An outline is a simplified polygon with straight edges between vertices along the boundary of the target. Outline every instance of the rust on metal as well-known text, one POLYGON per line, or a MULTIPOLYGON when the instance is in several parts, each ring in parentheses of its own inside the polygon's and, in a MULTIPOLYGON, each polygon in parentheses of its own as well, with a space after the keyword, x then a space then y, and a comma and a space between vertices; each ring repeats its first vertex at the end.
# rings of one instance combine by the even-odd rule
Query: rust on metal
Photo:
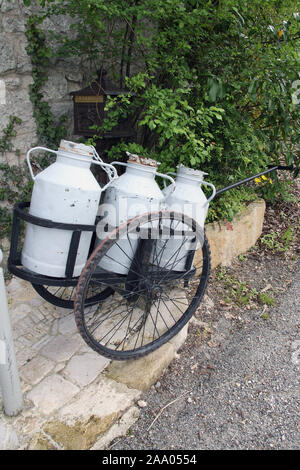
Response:
POLYGON ((155 160, 143 157, 138 155, 132 154, 131 154, 128 159, 128 163, 135 163, 143 165, 157 168, 160 164, 160 162, 158 162, 155 160))

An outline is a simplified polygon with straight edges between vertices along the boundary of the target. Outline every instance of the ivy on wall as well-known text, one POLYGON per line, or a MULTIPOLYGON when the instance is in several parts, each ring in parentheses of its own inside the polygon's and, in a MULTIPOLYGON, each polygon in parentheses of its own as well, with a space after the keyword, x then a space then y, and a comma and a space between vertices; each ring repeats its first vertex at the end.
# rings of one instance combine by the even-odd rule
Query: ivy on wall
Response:
MULTIPOLYGON (((2 203, 0 206, 0 238, 11 235, 10 234, 12 219, 12 214, 11 207, 15 202, 30 199, 32 185, 27 168, 25 164, 17 165, 11 165, 1 162, 0 165, 0 176, 1 180, 0 195, 0 202, 2 203)), ((22 121, 17 116, 11 115, 9 118, 9 122, 3 131, 3 134, 0 138, 0 155, 4 156, 5 152, 9 152, 13 150, 12 141, 16 134, 16 126, 20 125, 22 121)), ((15 150, 16 155, 20 154, 19 149, 15 150)))
POLYGON ((48 103, 43 100, 42 88, 46 83, 48 79, 48 74, 49 60, 51 56, 51 50, 47 45, 45 32, 38 26, 44 21, 44 16, 40 16, 32 14, 28 20, 26 30, 26 36, 28 41, 28 45, 26 49, 31 59, 32 69, 33 84, 30 85, 30 98, 33 104, 33 113, 37 127, 37 135, 41 143, 47 145, 51 148, 56 148, 60 140, 66 136, 66 127, 63 125, 66 120, 66 116, 60 117, 58 123, 55 122, 55 118, 48 103))

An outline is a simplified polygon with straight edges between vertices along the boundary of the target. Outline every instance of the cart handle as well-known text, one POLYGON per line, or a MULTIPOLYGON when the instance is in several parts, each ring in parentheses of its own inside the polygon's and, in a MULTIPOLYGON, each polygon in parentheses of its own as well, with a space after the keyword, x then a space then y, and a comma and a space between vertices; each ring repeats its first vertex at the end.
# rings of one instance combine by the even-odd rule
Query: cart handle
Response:
MULTIPOLYGON (((163 202, 164 201, 165 201, 168 196, 169 194, 175 190, 176 184, 175 180, 170 176, 168 174, 164 174, 157 172, 155 174, 155 178, 156 176, 169 180, 171 183, 170 188, 170 193, 168 193, 168 195, 164 196, 163 202)), ((118 165, 127 167, 129 165, 126 163, 115 161, 111 163, 113 164, 111 165, 118 165)), ((152 172, 145 167, 145 168, 142 169, 145 171, 152 172)))
POLYGON ((284 170, 291 171, 292 171, 296 168, 292 165, 288 166, 278 165, 268 165, 268 169, 244 179, 225 187, 221 189, 217 190, 216 195, 218 196, 224 192, 232 189, 239 186, 247 183, 255 179, 272 171, 284 170))

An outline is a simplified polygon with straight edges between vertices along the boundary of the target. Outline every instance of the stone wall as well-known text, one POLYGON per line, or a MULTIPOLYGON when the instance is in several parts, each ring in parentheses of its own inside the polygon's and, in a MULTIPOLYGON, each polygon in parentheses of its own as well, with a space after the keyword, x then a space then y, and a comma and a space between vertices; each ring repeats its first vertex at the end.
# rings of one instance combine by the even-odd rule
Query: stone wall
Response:
MULTIPOLYGON (((26 23, 30 14, 38 10, 38 4, 33 1, 30 7, 25 7, 22 0, 2 0, 0 8, 0 136, 8 123, 10 115, 14 115, 22 119, 22 124, 16 127, 17 135, 13 142, 13 152, 7 152, 4 156, 5 161, 11 164, 15 164, 24 159, 27 150, 35 145, 39 144, 36 133, 36 124, 33 115, 33 109, 29 94, 29 85, 33 82, 31 60, 26 51, 27 42, 26 35, 26 23), (20 149, 20 158, 15 155, 16 149, 20 149)), ((67 115, 68 138, 72 138, 73 122, 72 118, 73 106, 69 93, 82 88, 83 72, 83 66, 76 57, 68 60, 52 60, 49 70, 49 78, 44 88, 44 99, 50 104, 52 111, 57 118, 62 115, 67 115)), ((67 31, 69 27, 69 17, 57 18, 53 20, 47 18, 42 27, 59 32, 67 31)))

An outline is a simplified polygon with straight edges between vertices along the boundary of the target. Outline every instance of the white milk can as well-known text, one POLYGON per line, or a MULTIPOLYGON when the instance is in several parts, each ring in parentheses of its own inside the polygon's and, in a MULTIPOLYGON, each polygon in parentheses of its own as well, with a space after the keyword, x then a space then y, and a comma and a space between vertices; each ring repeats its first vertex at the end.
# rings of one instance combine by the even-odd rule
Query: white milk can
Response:
MULTIPOLYGON (((106 188, 101 188, 90 170, 90 165, 94 163, 106 168, 110 167, 112 178, 118 178, 115 168, 110 165, 94 160, 95 150, 92 146, 61 140, 58 152, 41 147, 36 147, 27 152, 27 161, 34 184, 29 212, 33 216, 61 223, 91 225, 95 223, 101 192, 106 188), (34 177, 30 160, 30 154, 37 150, 43 150, 57 155, 56 161, 34 177)), ((28 223, 27 226, 21 260, 24 267, 38 274, 56 277, 65 277, 67 259, 73 231, 53 228, 48 228, 28 223)), ((73 273, 73 276, 79 276, 84 266, 88 256, 92 234, 92 232, 82 232, 73 273)))
MULTIPOLYGON (((166 197, 166 202, 169 210, 187 215, 196 221, 204 231, 204 225, 210 201, 212 200, 216 192, 215 187, 210 183, 203 181, 205 173, 202 171, 189 168, 180 165, 177 167, 176 182, 176 186, 174 191, 170 191, 168 186, 163 191, 166 197), (207 199, 201 188, 203 184, 211 187, 213 191, 212 195, 207 199)), ((191 237, 187 238, 183 245, 184 239, 180 233, 186 226, 177 222, 175 226, 168 229, 176 229, 175 237, 170 239, 164 246, 163 254, 158 265, 176 271, 184 271, 187 255, 191 247, 191 237)))
MULTIPOLYGON (((167 191, 174 191, 175 184, 174 180, 169 176, 157 172, 159 163, 154 160, 141 157, 127 152, 129 158, 127 163, 113 162, 112 165, 121 165, 126 166, 126 172, 111 184, 105 193, 103 203, 100 207, 100 214, 103 218, 97 230, 97 236, 101 241, 109 234, 103 230, 107 223, 109 232, 118 226, 139 215, 167 208, 164 204, 165 197, 154 178, 158 176, 167 179, 172 182, 167 191)), ((119 240, 117 245, 112 247, 99 265, 103 269, 121 274, 127 274, 138 242, 136 237, 129 240, 127 239, 119 240)))

